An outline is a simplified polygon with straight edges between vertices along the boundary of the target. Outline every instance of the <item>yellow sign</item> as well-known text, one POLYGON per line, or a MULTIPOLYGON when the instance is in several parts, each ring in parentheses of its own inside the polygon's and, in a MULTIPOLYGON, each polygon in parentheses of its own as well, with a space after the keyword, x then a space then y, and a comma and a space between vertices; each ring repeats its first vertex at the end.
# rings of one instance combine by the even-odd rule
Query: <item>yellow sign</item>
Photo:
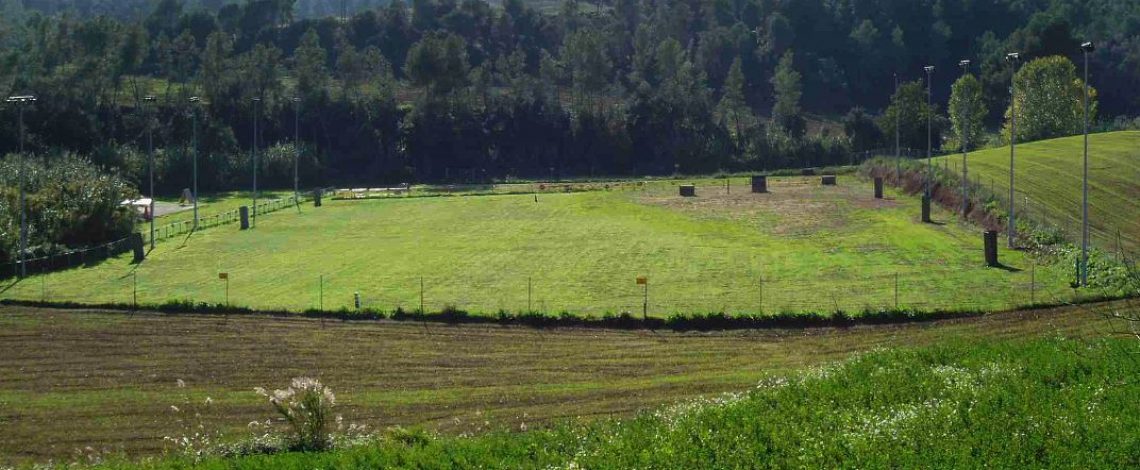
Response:
POLYGON ((643 285, 647 284, 648 280, 646 276, 640 276, 636 278, 636 283, 639 285, 643 285))
POLYGON ((228 273, 226 273, 222 272, 224 273, 219 273, 219 275, 218 276, 220 280, 228 280, 228 273))

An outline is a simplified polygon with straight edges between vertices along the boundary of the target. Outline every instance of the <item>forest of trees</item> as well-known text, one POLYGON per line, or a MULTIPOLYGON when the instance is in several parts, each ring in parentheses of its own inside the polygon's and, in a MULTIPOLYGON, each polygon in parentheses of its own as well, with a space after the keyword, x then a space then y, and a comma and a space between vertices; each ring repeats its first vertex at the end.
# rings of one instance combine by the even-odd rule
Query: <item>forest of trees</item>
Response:
MULTIPOLYGON (((76 153, 137 183, 145 176, 148 129, 154 133, 159 191, 171 195, 188 186, 192 135, 196 135, 203 191, 243 187, 250 177, 253 140, 261 149, 263 186, 290 187, 294 134, 300 137, 302 184, 368 184, 757 170, 847 162, 850 152, 885 147, 898 121, 903 147, 926 148, 925 116, 935 120, 935 145, 954 149, 964 131, 971 147, 997 141, 1008 111, 1012 67, 1003 59, 1009 50, 1022 53, 1021 86, 1072 95, 1082 40, 1097 42, 1090 66, 1101 121, 1140 113, 1140 3, 1111 0, 595 0, 562 0, 539 9, 521 0, 423 0, 374 2, 361 0, 0 0, 0 95, 34 94, 40 99, 25 109, 28 149, 52 162, 53 155, 76 153), (933 107, 927 107, 922 66, 934 64, 933 107), (956 65, 963 58, 973 60, 969 78, 956 65)), ((16 107, 0 107, 0 155, 17 150, 16 107)), ((1062 121, 1018 126, 1022 138, 1041 138, 1073 132, 1072 122, 1062 121)), ((1071 98, 1049 103, 1027 94, 1018 98, 1026 110, 1074 106, 1071 98)))

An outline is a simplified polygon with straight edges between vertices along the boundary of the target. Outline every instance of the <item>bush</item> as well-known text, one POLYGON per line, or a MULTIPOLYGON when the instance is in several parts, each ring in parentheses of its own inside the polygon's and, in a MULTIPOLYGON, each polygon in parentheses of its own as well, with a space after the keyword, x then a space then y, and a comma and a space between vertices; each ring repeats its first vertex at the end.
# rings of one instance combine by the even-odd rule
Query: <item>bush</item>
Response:
POLYGON ((335 404, 335 396, 331 390, 315 379, 304 377, 293 378, 290 387, 283 390, 276 390, 271 394, 261 387, 254 389, 258 394, 268 399, 270 403, 287 422, 292 432, 289 438, 289 449, 297 451, 318 451, 330 449, 332 442, 328 419, 335 404))

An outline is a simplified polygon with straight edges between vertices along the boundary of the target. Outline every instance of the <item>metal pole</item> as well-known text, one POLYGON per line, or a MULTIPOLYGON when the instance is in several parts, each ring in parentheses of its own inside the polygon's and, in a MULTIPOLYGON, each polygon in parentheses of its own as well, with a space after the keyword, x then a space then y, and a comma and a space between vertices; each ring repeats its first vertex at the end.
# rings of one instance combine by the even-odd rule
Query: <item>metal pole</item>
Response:
POLYGON ((424 307, 424 281, 422 275, 420 278, 420 314, 426 314, 424 307))
MULTIPOLYGON (((144 105, 147 131, 148 151, 148 165, 149 195, 150 199, 149 210, 150 246, 151 251, 155 248, 155 214, 154 171, 153 138, 153 127, 151 121, 151 104, 144 105)), ((156 99, 152 96, 148 96, 144 97, 144 102, 151 103, 156 99)))
POLYGON ((259 107, 261 98, 253 98, 253 111, 252 159, 253 170, 252 187, 253 191, 252 198, 253 204, 252 211, 253 209, 251 224, 252 228, 256 226, 256 220, 258 211, 257 206, 258 193, 257 188, 258 159, 257 150, 257 131, 259 107))
POLYGON ((294 125, 295 129, 294 144, 294 201, 299 209, 299 157, 300 153, 299 130, 299 117, 300 99, 295 97, 293 99, 295 107, 295 118, 294 125))
POLYGON ((894 302, 896 312, 899 308, 899 275, 896 271, 894 278, 894 302))
MULTIPOLYGON (((962 164, 962 213, 963 219, 967 217, 969 199, 968 172, 967 168, 968 148, 968 129, 970 114, 970 107, 967 99, 965 109, 965 114, 962 118, 962 126, 960 139, 961 143, 963 159, 962 164)), ((968 75, 970 60, 963 60, 958 63, 963 68, 963 77, 968 75)))
POLYGON ((192 97, 190 100, 192 104, 191 112, 193 117, 193 128, 192 132, 193 148, 193 191, 192 195, 193 201, 193 230, 197 230, 199 225, 198 198, 198 139, 197 135, 198 129, 197 108, 196 103, 200 102, 198 97, 192 97))
POLYGON ((27 274, 26 269, 26 255, 28 240, 28 230, 26 212, 26 191, 25 187, 26 173, 25 136, 23 113, 25 103, 37 101, 35 96, 9 96, 5 101, 11 103, 16 103, 18 110, 19 156, 19 181, 20 191, 19 195, 20 227, 19 263, 20 269, 18 274, 20 278, 25 278, 27 274))
POLYGON ((1088 280, 1088 257, 1089 235, 1088 200, 1088 139, 1089 127, 1088 68, 1088 55, 1093 49, 1092 42, 1087 42, 1082 45, 1084 60, 1084 80, 1083 93, 1084 115, 1084 147, 1083 170, 1082 235, 1082 264, 1080 284, 1086 287, 1088 280))
MULTIPOLYGON (((895 148, 896 170, 896 179, 900 181, 900 187, 901 185, 901 176, 900 163, 901 159, 900 150, 900 131, 899 127, 900 123, 900 114, 898 109, 896 109, 895 118, 895 148)), ((894 75, 894 92, 897 96, 899 86, 899 82, 897 72, 894 75)))
POLYGON ((928 150, 927 148, 928 173, 925 186, 925 192, 927 197, 931 197, 931 191, 930 180, 932 168, 932 100, 931 84, 932 74, 934 70, 934 66, 926 66, 924 69, 927 76, 927 90, 928 106, 927 110, 928 120, 928 150))
POLYGON ((528 306, 527 313, 533 312, 532 305, 532 278, 528 277, 528 306))
POLYGON ((1009 195, 1008 234, 1008 245, 1011 249, 1015 247, 1016 230, 1015 225, 1015 188, 1014 184, 1015 166, 1016 126, 1016 118, 1017 114, 1016 101, 1016 85, 1015 76, 1017 72, 1017 67, 1020 56, 1019 53, 1009 53, 1006 58, 1013 63, 1013 71, 1011 74, 1010 91, 1011 107, 1010 146, 1009 195))

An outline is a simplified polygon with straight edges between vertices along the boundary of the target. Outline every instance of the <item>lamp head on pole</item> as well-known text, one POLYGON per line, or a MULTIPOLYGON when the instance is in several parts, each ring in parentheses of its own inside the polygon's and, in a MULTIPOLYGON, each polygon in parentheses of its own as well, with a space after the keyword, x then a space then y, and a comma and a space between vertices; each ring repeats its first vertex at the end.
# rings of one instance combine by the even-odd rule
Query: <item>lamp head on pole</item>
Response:
POLYGON ((1016 52, 1010 52, 1005 55, 1005 60, 1012 62, 1016 62, 1020 60, 1020 53, 1016 52))
POLYGON ((293 97, 292 100, 294 103, 298 103, 302 100, 298 97, 293 97))
POLYGON ((189 101, 192 103, 198 103, 201 101, 200 97, 194 96, 193 96, 189 98, 189 101))
POLYGON ((11 96, 6 98, 5 101, 11 103, 20 103, 33 102, 37 101, 37 97, 30 95, 23 95, 19 96, 11 96))
POLYGON ((147 95, 143 97, 143 101, 150 102, 152 102, 156 100, 156 97, 152 95, 147 95))
POLYGON ((971 62, 969 61, 971 60, 964 59, 959 62, 959 66, 965 69, 966 68, 968 68, 971 62))
POLYGON ((1081 44, 1081 49, 1086 53, 1093 52, 1095 49, 1094 44, 1091 42, 1085 42, 1081 44))
POLYGON ((929 74, 933 72, 935 68, 934 66, 929 66, 929 65, 924 67, 924 70, 929 74))

